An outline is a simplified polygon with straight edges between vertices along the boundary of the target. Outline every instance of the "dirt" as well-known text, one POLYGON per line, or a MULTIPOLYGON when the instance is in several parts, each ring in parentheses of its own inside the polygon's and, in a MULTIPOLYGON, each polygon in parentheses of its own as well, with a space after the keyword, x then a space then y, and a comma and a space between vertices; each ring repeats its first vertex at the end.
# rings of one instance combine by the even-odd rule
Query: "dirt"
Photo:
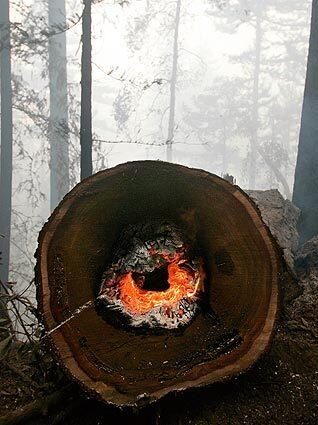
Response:
MULTIPOLYGON (((54 382, 47 376, 47 372, 43 372, 39 367, 39 363, 36 357, 34 348, 25 343, 16 343, 1 362, 0 373, 0 417, 12 411, 33 401, 34 399, 43 397, 46 394, 52 392, 55 387, 54 382)), ((43 368, 46 368, 44 359, 43 361, 43 368)))

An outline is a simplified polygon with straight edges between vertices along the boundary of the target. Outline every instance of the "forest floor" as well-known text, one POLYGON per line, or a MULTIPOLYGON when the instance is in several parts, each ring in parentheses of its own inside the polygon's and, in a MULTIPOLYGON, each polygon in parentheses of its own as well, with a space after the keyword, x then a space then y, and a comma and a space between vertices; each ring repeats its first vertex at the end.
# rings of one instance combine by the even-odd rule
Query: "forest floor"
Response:
POLYGON ((55 393, 57 401, 47 406, 46 398, 50 391, 30 384, 28 377, 32 378, 31 368, 27 361, 20 360, 14 365, 25 374, 24 379, 8 368, 1 368, 0 401, 0 409, 1 415, 8 415, 8 421, 3 423, 3 416, 1 424, 18 423, 15 415, 11 418, 8 414, 19 408, 40 399, 40 405, 35 407, 40 414, 35 419, 27 421, 27 415, 19 423, 42 424, 115 424, 119 423, 158 424, 194 424, 198 425, 211 424, 318 424, 318 373, 317 369, 318 343, 303 335, 293 333, 288 335, 281 330, 275 337, 271 350, 258 364, 255 368, 241 377, 229 382, 171 397, 154 406, 145 409, 140 412, 121 412, 108 408, 77 393, 76 389, 68 392, 55 393))
POLYGON ((292 298, 286 297, 282 306, 282 313, 270 349, 250 371, 232 380, 202 389, 190 390, 184 393, 170 395, 158 403, 139 410, 119 410, 86 398, 75 385, 69 383, 60 373, 49 356, 36 351, 25 343, 13 349, 1 364, 0 373, 0 425, 18 424, 51 425, 59 424, 80 425, 117 425, 122 423, 146 425, 237 425, 246 424, 250 425, 273 424, 285 425, 318 424, 318 237, 306 243, 295 255, 294 283, 300 290, 297 297, 292 298))

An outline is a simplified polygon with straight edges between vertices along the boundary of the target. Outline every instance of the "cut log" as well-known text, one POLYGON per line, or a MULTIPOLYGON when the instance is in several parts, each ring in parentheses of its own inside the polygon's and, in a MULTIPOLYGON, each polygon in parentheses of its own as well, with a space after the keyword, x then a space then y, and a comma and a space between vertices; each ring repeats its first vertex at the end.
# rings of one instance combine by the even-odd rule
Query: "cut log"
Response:
POLYGON ((37 255, 37 297, 46 332, 44 339, 49 341, 57 359, 66 372, 94 397, 118 406, 138 405, 157 400, 169 393, 206 385, 232 377, 250 368, 269 346, 278 312, 279 287, 285 266, 281 251, 264 223, 256 206, 244 192, 236 186, 208 172, 157 161, 141 161, 128 163, 98 173, 81 182, 62 201, 40 233, 37 255), (205 300, 200 312, 185 328, 155 332, 140 332, 130 328, 118 326, 99 313, 98 295, 103 274, 112 263, 114 250, 124 229, 145 221, 160 219, 175 223, 198 246, 205 265, 205 300))

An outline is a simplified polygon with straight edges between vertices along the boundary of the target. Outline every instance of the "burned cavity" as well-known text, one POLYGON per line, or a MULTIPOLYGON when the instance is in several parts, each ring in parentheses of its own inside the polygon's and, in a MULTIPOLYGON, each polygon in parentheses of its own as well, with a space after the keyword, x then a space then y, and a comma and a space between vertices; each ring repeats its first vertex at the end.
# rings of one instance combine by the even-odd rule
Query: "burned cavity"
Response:
POLYGON ((188 325, 201 310, 201 304, 204 297, 205 275, 203 258, 198 254, 197 248, 175 224, 167 221, 154 221, 129 226, 120 236, 116 245, 113 258, 103 274, 98 295, 98 309, 103 318, 115 325, 136 330, 162 330, 181 329, 188 325))

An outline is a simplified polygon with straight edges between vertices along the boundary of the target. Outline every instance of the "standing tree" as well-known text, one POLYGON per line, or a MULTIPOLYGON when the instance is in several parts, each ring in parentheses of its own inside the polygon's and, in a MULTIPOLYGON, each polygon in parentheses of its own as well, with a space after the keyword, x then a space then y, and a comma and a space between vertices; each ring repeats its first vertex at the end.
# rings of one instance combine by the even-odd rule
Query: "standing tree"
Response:
MULTIPOLYGON (((143 10, 128 21, 127 45, 133 54, 132 61, 138 59, 135 69, 139 69, 138 60, 143 57, 147 57, 147 66, 142 67, 142 72, 137 72, 133 77, 126 79, 126 83, 119 93, 114 103, 114 115, 119 131, 129 140, 140 143, 165 147, 165 157, 168 162, 172 161, 174 143, 184 143, 177 140, 180 132, 180 116, 176 117, 185 91, 181 92, 182 96, 177 96, 178 85, 192 85, 202 73, 201 68, 194 71, 193 68, 187 70, 185 57, 189 55, 205 65, 203 60, 195 53, 184 48, 180 37, 181 21, 184 28, 189 20, 193 21, 195 14, 189 1, 176 0, 171 2, 160 1, 156 2, 145 2, 143 10)), ((124 81, 123 76, 116 79, 124 81)))
POLYGON ((81 70, 81 106, 80 129, 81 161, 81 180, 91 175, 93 171, 92 166, 92 64, 91 59, 92 55, 91 32, 91 0, 83 0, 84 7, 82 19, 82 47, 81 70))
POLYGON ((256 21, 255 36, 255 58, 253 76, 252 108, 251 119, 252 117, 251 128, 250 150, 249 173, 249 189, 255 189, 256 172, 257 168, 258 146, 259 142, 258 140, 259 118, 259 82, 260 76, 261 54, 262 33, 263 33, 261 25, 262 21, 262 16, 263 0, 259 0, 255 7, 255 17, 256 21))
POLYGON ((243 139, 246 126, 246 110, 248 106, 247 98, 246 94, 249 88, 246 82, 239 78, 231 79, 226 77, 213 80, 212 84, 204 89, 201 93, 193 97, 193 101, 191 105, 185 105, 186 112, 183 118, 183 123, 185 127, 185 134, 190 133, 209 151, 209 162, 215 173, 222 175, 234 171, 232 167, 239 161, 239 153, 237 149, 233 144, 233 140, 239 135, 243 139))
POLYGON ((69 155, 68 150, 69 146, 68 125, 68 107, 67 84, 66 34, 65 32, 66 26, 65 0, 48 0, 48 7, 49 24, 52 34, 49 38, 49 78, 50 100, 50 119, 49 132, 50 154, 50 201, 51 211, 55 208, 58 203, 69 190, 69 155))
MULTIPOLYGON (((290 92, 288 88, 291 80, 295 93, 302 85, 302 53, 306 44, 305 40, 306 24, 303 19, 304 14, 299 13, 306 5, 299 0, 283 0, 279 2, 272 0, 230 0, 217 2, 213 1, 210 12, 220 19, 219 27, 222 32, 226 28, 231 33, 235 33, 242 24, 254 32, 253 48, 232 56, 232 61, 248 70, 245 77, 250 84, 249 92, 244 95, 249 101, 249 106, 246 112, 249 122, 246 127, 246 136, 249 142, 249 150, 245 164, 247 181, 247 186, 251 189, 261 186, 264 176, 262 172, 261 161, 266 167, 267 173, 273 177, 270 183, 279 184, 286 196, 290 198, 290 192, 287 171, 290 176, 293 171, 289 157, 291 149, 282 151, 282 146, 290 145, 288 138, 294 137, 294 130, 297 126, 297 115, 293 121, 289 115, 286 127, 293 133, 288 135, 281 127, 281 133, 273 136, 270 132, 271 126, 269 120, 278 104, 285 111, 281 118, 288 115, 287 110, 291 103, 289 98, 290 92), (297 13, 297 25, 291 18, 291 13, 297 13), (277 38, 273 38, 273 34, 277 34, 277 38)), ((274 127, 279 128, 276 122, 274 127)))
POLYGON ((308 61, 302 113, 300 136, 294 186, 293 201, 301 210, 301 218, 299 226, 300 240, 301 243, 318 234, 318 129, 318 0, 313 0, 312 5, 311 31, 310 35, 308 61))
POLYGON ((11 218, 12 192, 12 98, 11 75, 11 58, 10 35, 9 4, 9 0, 0 0, 0 59, 1 99, 1 138, 0 193, 0 249, 1 255, 0 276, 1 282, 7 282, 9 274, 10 242, 11 218))
POLYGON ((177 0, 174 30, 173 53, 172 69, 170 83, 170 94, 169 117, 168 130, 167 147, 167 151, 166 158, 168 162, 172 162, 172 147, 174 135, 175 124, 176 90, 177 79, 178 57, 178 52, 179 48, 178 44, 179 30, 180 18, 181 0, 177 0))

